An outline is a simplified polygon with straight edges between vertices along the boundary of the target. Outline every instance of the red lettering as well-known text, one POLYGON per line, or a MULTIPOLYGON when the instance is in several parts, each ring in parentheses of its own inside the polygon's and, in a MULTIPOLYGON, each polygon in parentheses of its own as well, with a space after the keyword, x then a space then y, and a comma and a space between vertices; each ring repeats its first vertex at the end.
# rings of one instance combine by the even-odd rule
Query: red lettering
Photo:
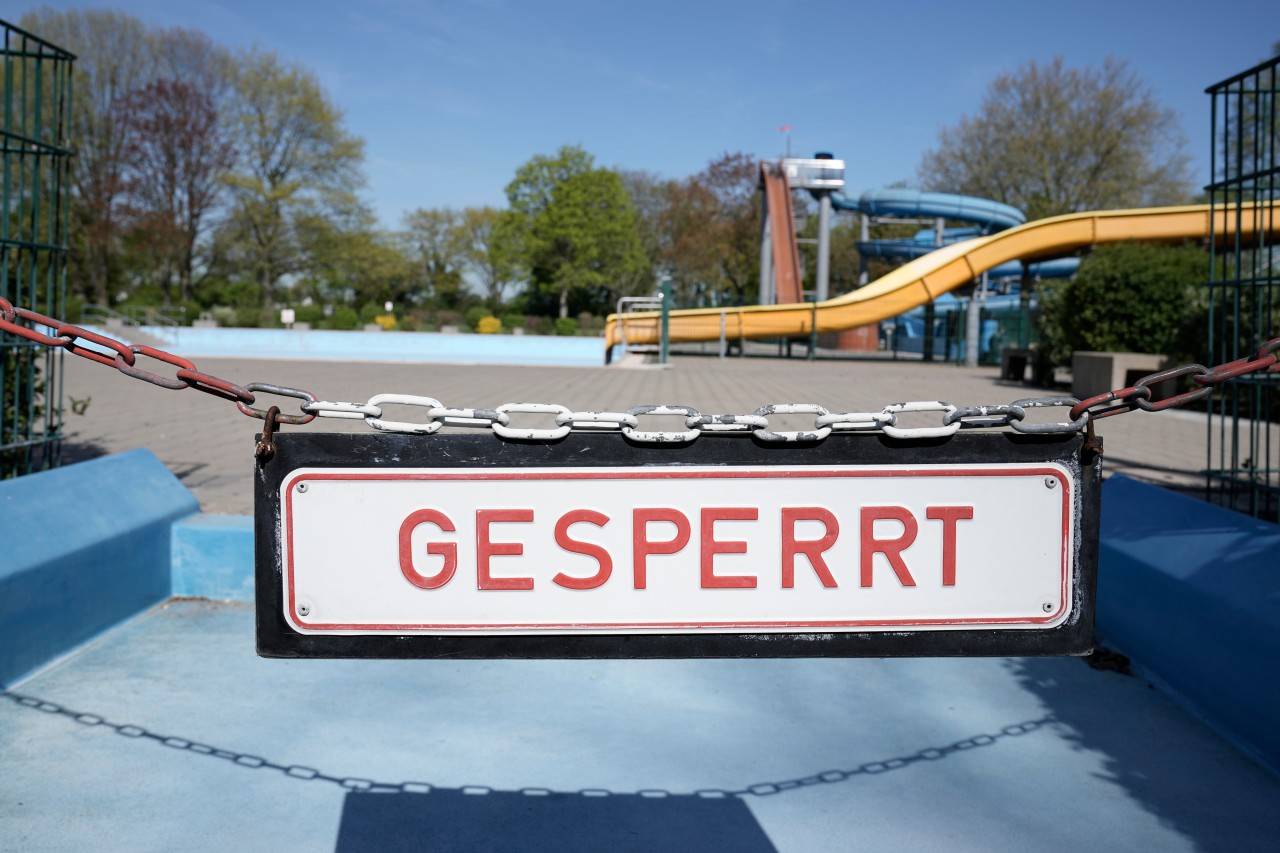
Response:
POLYGON ((909 510, 898 506, 877 507, 862 507, 861 512, 861 544, 860 575, 862 587, 872 587, 874 553, 884 553, 903 587, 916 585, 900 553, 914 542, 918 531, 918 524, 909 510), (903 525, 903 533, 897 538, 877 539, 874 534, 874 523, 878 520, 897 520, 903 525))
POLYGON ((956 577, 956 525, 959 520, 973 520, 973 506, 953 506, 949 507, 926 507, 926 515, 927 519, 943 521, 943 586, 954 586, 956 577))
POLYGON ((529 590, 534 588, 534 579, 526 577, 493 578, 490 572, 490 560, 492 556, 517 556, 523 554, 523 544, 519 542, 491 542, 489 526, 495 523, 533 522, 535 513, 530 509, 489 510, 481 509, 476 511, 477 582, 479 590, 529 590))
POLYGON ((825 588, 836 588, 837 584, 822 555, 835 543, 839 534, 839 523, 833 513, 821 507, 807 507, 795 508, 783 507, 782 512, 782 588, 794 588, 795 559, 798 554, 805 555, 825 588), (796 540, 795 535, 795 523, 802 520, 822 522, 826 531, 821 538, 814 540, 796 540))
POLYGON ((563 550, 592 557, 598 562, 599 568, 595 575, 587 578, 577 578, 561 572, 554 575, 553 582, 568 589, 583 590, 596 588, 604 584, 610 577, 612 570, 612 560, 605 548, 597 544, 575 540, 568 535, 569 528, 575 523, 589 523, 603 528, 609 521, 609 517, 600 512, 584 509, 578 509, 567 513, 558 520, 555 530, 555 541, 563 550))
POLYGON ((424 576, 415 569, 412 548, 412 533, 422 523, 432 523, 444 532, 455 532, 455 526, 449 517, 439 511, 431 509, 421 509, 410 514, 401 525, 399 532, 399 559, 402 573, 410 583, 419 588, 428 590, 441 588, 450 581, 454 575, 457 567, 457 544, 453 542, 432 542, 427 544, 426 553, 444 557, 443 567, 436 575, 424 576))
POLYGON ((703 508, 701 512, 701 585, 702 589, 721 588, 755 588, 757 584, 756 576, 731 575, 717 576, 714 571, 714 558, 716 554, 742 554, 747 552, 747 542, 738 540, 719 541, 715 539, 714 528, 715 521, 754 521, 758 519, 758 510, 754 508, 703 508))
POLYGON ((633 509, 633 566, 634 588, 645 589, 647 581, 647 557, 652 554, 666 555, 677 553, 687 545, 690 537, 690 526, 688 518, 677 510, 669 508, 633 509), (654 542, 648 539, 647 528, 651 521, 664 521, 672 523, 676 526, 676 535, 672 540, 654 542))

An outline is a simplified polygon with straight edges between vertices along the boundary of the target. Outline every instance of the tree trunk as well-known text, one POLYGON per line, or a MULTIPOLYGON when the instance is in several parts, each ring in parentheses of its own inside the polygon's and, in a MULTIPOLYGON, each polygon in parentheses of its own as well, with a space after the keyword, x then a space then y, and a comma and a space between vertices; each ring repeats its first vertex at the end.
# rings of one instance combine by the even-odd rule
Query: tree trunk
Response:
POLYGON ((563 319, 568 317, 568 301, 569 291, 567 287, 560 290, 559 309, 559 317, 563 319))

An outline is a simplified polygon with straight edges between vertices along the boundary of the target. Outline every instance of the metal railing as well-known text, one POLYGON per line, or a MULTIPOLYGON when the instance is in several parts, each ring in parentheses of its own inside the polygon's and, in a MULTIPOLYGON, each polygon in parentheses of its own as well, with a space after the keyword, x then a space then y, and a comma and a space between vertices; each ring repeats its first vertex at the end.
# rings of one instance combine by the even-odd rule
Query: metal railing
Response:
POLYGON ((178 327, 185 324, 186 308, 180 305, 177 309, 183 319, 176 319, 163 313, 159 309, 149 306, 127 306, 117 310, 95 303, 87 303, 82 306, 79 321, 83 325, 106 325, 178 327))
MULTIPOLYGON (((65 312, 68 245, 67 227, 70 184, 72 71, 75 55, 0 20, 0 97, 3 109, 0 113, 0 276, 0 298, 31 305, 45 314, 57 316, 65 312)), ((60 462, 62 430, 62 353, 20 338, 6 336, 0 340, 0 479, 55 466, 60 462)))

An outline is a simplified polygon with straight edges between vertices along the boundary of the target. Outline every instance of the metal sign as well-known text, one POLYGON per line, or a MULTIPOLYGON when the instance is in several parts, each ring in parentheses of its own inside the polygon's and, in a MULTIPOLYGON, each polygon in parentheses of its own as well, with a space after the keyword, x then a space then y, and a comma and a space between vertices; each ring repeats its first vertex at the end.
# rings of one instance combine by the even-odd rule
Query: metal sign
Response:
POLYGON ((265 656, 360 657, 613 657, 1081 654, 1091 647, 1099 466, 1080 466, 1081 436, 958 435, 942 441, 902 441, 883 436, 851 436, 807 447, 762 447, 748 437, 696 449, 631 445, 619 436, 573 434, 554 444, 519 444, 488 436, 277 435, 277 456, 260 468, 257 486, 258 651, 265 656))

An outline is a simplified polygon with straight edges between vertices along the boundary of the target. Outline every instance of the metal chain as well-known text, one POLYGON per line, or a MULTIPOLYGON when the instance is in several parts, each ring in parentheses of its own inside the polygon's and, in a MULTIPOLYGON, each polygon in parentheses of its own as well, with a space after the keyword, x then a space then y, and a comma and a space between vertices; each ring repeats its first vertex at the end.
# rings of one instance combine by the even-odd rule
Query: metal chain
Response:
POLYGON ((1080 400, 1064 396, 1025 398, 1010 403, 959 407, 940 401, 912 401, 888 405, 878 412, 833 413, 813 403, 780 403, 761 406, 749 414, 704 414, 691 407, 679 405, 643 405, 622 412, 576 411, 554 403, 509 403, 493 408, 450 408, 433 397, 402 394, 377 394, 364 403, 323 401, 307 390, 263 382, 240 385, 200 371, 192 361, 148 346, 134 345, 15 306, 0 296, 0 330, 49 347, 56 347, 169 391, 191 388, 232 401, 246 415, 265 420, 269 410, 254 407, 256 392, 299 399, 299 414, 278 414, 277 422, 301 426, 318 418, 363 419, 373 430, 430 436, 446 426, 487 429, 502 438, 530 441, 555 441, 573 432, 615 432, 639 443, 691 443, 704 434, 749 434, 766 443, 818 443, 833 434, 878 432, 899 439, 946 437, 962 430, 1007 428, 1025 434, 1071 434, 1084 431, 1093 420, 1140 409, 1153 413, 1202 399, 1222 383, 1250 374, 1280 372, 1280 336, 1265 343, 1254 355, 1211 368, 1194 363, 1147 375, 1131 386, 1080 400), (1197 387, 1160 401, 1153 401, 1151 386, 1188 376, 1197 387), (383 404, 405 405, 426 409, 424 422, 384 420, 383 404), (812 429, 785 431, 772 428, 770 415, 815 415, 812 429), (683 420, 683 430, 640 430, 640 417, 675 416, 683 420), (1068 419, 1059 422, 1027 423, 1027 409, 1069 408, 1068 419), (899 414, 940 412, 940 426, 899 427, 899 414), (554 427, 512 426, 511 414, 552 415, 554 427), (140 355, 177 369, 171 379, 136 366, 140 355))
MULTIPOLYGON (((424 782, 382 782, 364 778, 333 775, 309 766, 284 764, 259 755, 226 749, 176 736, 151 731, 140 725, 114 722, 97 714, 82 712, 42 698, 0 689, 0 699, 7 699, 21 707, 68 719, 88 728, 110 731, 121 737, 162 746, 178 751, 222 760, 246 769, 270 771, 302 781, 317 781, 360 792, 429 794, 433 791, 459 791, 471 795, 486 795, 502 790, 480 785, 448 788, 424 782)), ((841 769, 832 769, 808 776, 773 782, 761 782, 734 789, 706 788, 682 795, 702 798, 757 797, 770 796, 801 788, 842 782, 858 776, 879 774, 905 768, 914 764, 934 762, 954 754, 995 745, 1006 739, 1019 737, 1060 724, 1056 716, 1047 716, 1007 725, 994 732, 975 735, 945 744, 841 769)), ((646 789, 633 792, 619 792, 601 788, 559 791, 540 787, 527 787, 510 792, 533 796, 561 795, 666 797, 681 795, 661 789, 646 789)))

